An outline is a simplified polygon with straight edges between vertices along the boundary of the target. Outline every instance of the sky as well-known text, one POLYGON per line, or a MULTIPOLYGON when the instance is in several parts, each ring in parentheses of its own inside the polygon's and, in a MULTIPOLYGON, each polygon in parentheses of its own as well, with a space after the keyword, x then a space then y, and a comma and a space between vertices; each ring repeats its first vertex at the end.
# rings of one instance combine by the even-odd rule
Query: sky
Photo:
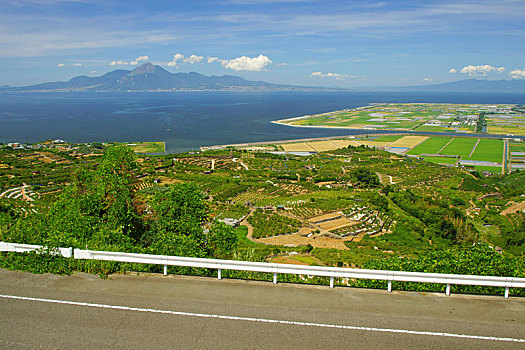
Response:
POLYGON ((49 81, 65 81, 77 75, 98 76, 116 69, 133 69, 146 62, 159 65, 171 72, 196 72, 207 75, 237 75, 250 80, 262 80, 273 83, 347 88, 426 85, 471 78, 486 79, 525 79, 525 0, 460 1, 412 1, 245 0, 182 1, 84 0, 1 0, 0 5, 0 85, 23 86, 49 81))

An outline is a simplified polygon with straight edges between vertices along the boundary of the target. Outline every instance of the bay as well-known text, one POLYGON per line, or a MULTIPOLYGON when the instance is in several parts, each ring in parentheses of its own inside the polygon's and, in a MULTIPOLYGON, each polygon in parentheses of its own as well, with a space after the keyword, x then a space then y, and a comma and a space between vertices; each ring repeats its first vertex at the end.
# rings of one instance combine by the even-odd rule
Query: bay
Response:
POLYGON ((272 124, 273 120, 363 106, 373 103, 393 102, 406 103, 426 103, 511 104, 525 104, 525 94, 442 93, 420 92, 416 93, 398 92, 335 92, 331 91, 313 92, 209 92, 155 92, 107 93, 0 93, 0 142, 6 143, 11 142, 32 143, 50 139, 61 139, 71 142, 109 142, 166 141, 167 152, 181 152, 212 145, 346 135, 358 135, 366 132, 357 130, 334 130, 292 127, 272 124))

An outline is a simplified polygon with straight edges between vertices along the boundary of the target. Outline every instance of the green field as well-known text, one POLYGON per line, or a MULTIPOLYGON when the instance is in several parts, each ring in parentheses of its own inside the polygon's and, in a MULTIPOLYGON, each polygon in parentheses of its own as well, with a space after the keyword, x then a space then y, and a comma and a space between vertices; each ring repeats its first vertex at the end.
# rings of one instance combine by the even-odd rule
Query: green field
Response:
POLYGON ((473 148, 476 144, 478 140, 473 138, 454 138, 443 150, 439 152, 439 154, 448 155, 457 155, 465 157, 469 156, 473 148))
POLYGON ((510 146, 510 151, 517 152, 525 152, 525 144, 521 143, 512 143, 508 146, 510 146))
POLYGON ((472 157, 465 157, 462 159, 468 160, 489 161, 494 162, 501 163, 503 155, 503 140, 487 139, 481 139, 476 149, 473 153, 472 157))
POLYGON ((501 167, 480 166, 474 166, 474 169, 478 171, 488 171, 497 174, 501 174, 501 167))
POLYGON ((403 135, 385 135, 387 136, 383 136, 379 137, 373 141, 380 142, 393 142, 398 140, 403 137, 405 136, 403 135))
POLYGON ((449 137, 431 137, 425 141, 406 153, 410 155, 429 154, 437 154, 439 150, 449 142, 453 138, 449 137))
POLYGON ((165 147, 165 142, 135 142, 131 143, 127 143, 127 145, 133 149, 135 153, 145 153, 149 154, 154 153, 164 153, 166 152, 165 147))
POLYGON ((457 162, 457 158, 439 157, 425 157, 424 160, 429 162, 443 164, 454 164, 457 162))

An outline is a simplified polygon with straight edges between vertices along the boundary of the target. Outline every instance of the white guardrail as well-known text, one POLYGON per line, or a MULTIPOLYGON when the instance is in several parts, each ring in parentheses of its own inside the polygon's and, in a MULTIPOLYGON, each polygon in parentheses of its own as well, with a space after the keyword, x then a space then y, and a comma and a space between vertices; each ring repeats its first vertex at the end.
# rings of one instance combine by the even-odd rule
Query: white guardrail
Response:
MULTIPOLYGON (((167 275, 167 266, 179 266, 218 269, 218 279, 222 279, 222 270, 232 270, 273 273, 273 283, 277 284, 277 274, 291 274, 326 277, 330 277, 330 288, 334 288, 334 278, 343 278, 381 280, 387 281, 389 293, 392 289, 392 281, 428 283, 446 284, 446 295, 450 295, 450 285, 467 285, 501 287, 505 288, 504 297, 509 298, 509 288, 525 288, 525 278, 488 276, 411 272, 346 268, 269 263, 184 257, 120 252, 94 251, 69 248, 60 248, 52 254, 61 255, 68 258, 148 264, 164 265, 164 275, 167 275)), ((11 252, 28 252, 46 248, 39 245, 31 245, 14 243, 0 242, 0 251, 11 252)))

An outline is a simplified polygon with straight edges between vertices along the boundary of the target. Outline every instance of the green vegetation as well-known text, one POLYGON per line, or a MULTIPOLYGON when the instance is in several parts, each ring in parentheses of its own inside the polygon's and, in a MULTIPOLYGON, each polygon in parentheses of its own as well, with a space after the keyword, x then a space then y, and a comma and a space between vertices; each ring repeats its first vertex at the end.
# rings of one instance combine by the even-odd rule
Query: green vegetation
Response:
MULTIPOLYGON (((0 240, 44 245, 120 251, 236 259, 254 261, 276 261, 365 268, 392 268, 419 271, 492 274, 522 276, 525 247, 525 214, 518 209, 525 192, 525 172, 489 176, 460 167, 445 167, 433 162, 456 162, 456 157, 427 157, 427 161, 361 146, 342 148, 308 156, 280 155, 256 151, 225 149, 166 155, 136 155, 131 149, 121 145, 84 144, 80 145, 43 143, 27 149, 0 148, 0 240), (248 224, 254 228, 249 238, 248 224)), ((107 274, 118 271, 159 271, 159 267, 94 261, 77 261, 44 254, 19 254, 1 253, 0 267, 39 272, 69 273, 73 271, 107 274)), ((472 158, 494 157, 503 141, 481 139, 472 158)), ((477 139, 456 138, 446 148, 463 156, 477 139)), ((436 154, 451 138, 432 137, 419 145, 436 154)), ((223 271, 224 277, 270 279, 272 275, 223 271)), ((171 272, 213 275, 216 271, 171 267, 171 272)), ((401 283, 394 288, 440 290, 443 286, 421 286, 401 283)), ((325 279, 304 280, 282 275, 279 279, 297 282, 328 283, 325 279)), ((378 281, 357 281, 350 284, 361 286, 382 286, 378 281)), ((457 287, 459 291, 481 292, 477 289, 457 287)))
POLYGON ((470 138, 454 138, 444 149, 439 152, 439 154, 448 155, 455 155, 467 157, 469 156, 473 148, 477 143, 478 139, 470 138))
POLYGON ((164 153, 166 152, 165 147, 165 142, 132 142, 132 143, 125 144, 130 147, 137 153, 155 154, 164 153))
POLYGON ((426 154, 436 154, 448 143, 453 139, 449 137, 431 137, 426 140, 422 143, 411 149, 407 154, 413 155, 426 154))
POLYGON ((503 155, 503 140, 487 139, 481 139, 478 145, 470 158, 464 158, 467 159, 478 160, 496 162, 501 163, 503 155))
POLYGON ((248 218, 248 222, 255 228, 251 237, 257 238, 280 235, 290 234, 298 231, 301 226, 301 222, 295 219, 275 214, 260 212, 256 211, 248 218))

